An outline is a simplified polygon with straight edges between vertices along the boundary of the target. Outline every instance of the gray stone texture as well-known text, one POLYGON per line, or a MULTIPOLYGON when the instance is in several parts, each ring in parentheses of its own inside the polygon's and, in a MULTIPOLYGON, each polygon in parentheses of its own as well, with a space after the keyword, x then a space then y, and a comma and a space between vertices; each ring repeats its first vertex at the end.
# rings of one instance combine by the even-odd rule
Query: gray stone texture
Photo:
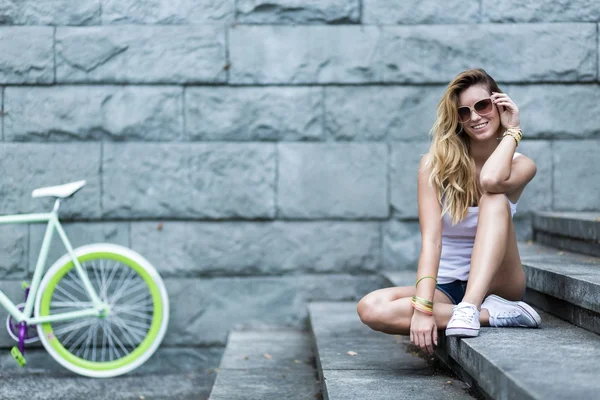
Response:
POLYGON ((490 397, 496 399, 585 399, 597 397, 599 386, 596 373, 600 367, 600 348, 598 344, 598 335, 584 330, 545 313, 540 312, 543 323, 542 329, 509 329, 483 328, 477 338, 467 339, 448 338, 447 343, 448 354, 467 371, 490 397))
POLYGON ((185 114, 187 137, 192 140, 221 140, 236 141, 259 140, 282 140, 289 141, 318 140, 323 138, 323 112, 322 89, 308 87, 304 88, 272 87, 257 88, 251 87, 187 87, 185 91, 185 114))
POLYGON ((482 16, 482 21, 499 22, 594 22, 600 20, 600 3, 595 0, 573 0, 569 1, 561 0, 554 0, 550 1, 540 0, 536 0, 524 2, 516 0, 509 0, 500 2, 493 0, 482 0, 481 4, 482 16))
POLYGON ((402 218, 418 218, 417 195, 417 181, 419 165, 422 156, 429 152, 430 145, 428 142, 393 142, 391 145, 390 170, 389 176, 391 197, 391 206, 395 215, 402 218))
POLYGON ((158 26, 125 25, 106 27, 58 27, 56 33, 56 67, 57 81, 63 83, 83 82, 124 83, 182 83, 205 82, 211 83, 224 82, 226 78, 225 63, 226 50, 224 28, 216 25, 158 26))
POLYGON ((48 27, 0 27, 0 84, 12 84, 35 83, 47 84, 54 82, 54 61, 53 40, 54 28, 48 27))
POLYGON ((448 375, 442 370, 433 368, 411 343, 408 336, 388 335, 372 330, 361 322, 356 312, 356 302, 338 302, 336 303, 310 303, 309 308, 311 325, 315 339, 317 354, 317 362, 323 385, 323 397, 330 400, 393 399, 472 399, 466 391, 467 386, 462 382, 448 375), (356 355, 347 354, 352 350, 356 355))
POLYGON ((169 221, 164 223, 152 222, 132 222, 132 248, 142 254, 156 267, 163 276, 193 276, 270 275, 315 273, 373 273, 380 269, 380 252, 381 244, 379 223, 371 222, 245 222, 181 222, 169 221))
POLYGON ((575 239, 579 239, 600 242, 600 212, 580 212, 574 213, 564 212, 541 212, 535 214, 533 220, 534 229, 537 231, 544 231, 552 234, 570 237, 575 239))
POLYGON ((239 370, 287 368, 299 365, 312 366, 313 359, 312 340, 310 333, 296 330, 288 330, 266 331, 258 330, 254 331, 233 331, 229 334, 226 348, 219 366, 220 370, 227 369, 235 369, 239 370), (265 357, 266 353, 271 357, 265 357))
POLYGON ((202 24, 233 21, 235 0, 214 0, 208 1, 186 0, 102 0, 102 24, 202 24))
POLYGON ((326 218, 361 219, 368 218, 386 218, 389 214, 387 198, 387 167, 388 151, 385 143, 331 143, 323 144, 301 143, 278 143, 279 164, 277 188, 278 192, 278 217, 295 219, 326 218))
POLYGON ((307 317, 307 301, 356 301, 366 294, 383 286, 383 280, 372 275, 305 275, 301 276, 199 279, 165 279, 171 303, 179 306, 171 308, 171 318, 164 345, 185 345, 189 346, 204 345, 224 345, 228 332, 232 329, 272 329, 278 327, 303 328, 307 317))
POLYGON ((304 332, 287 330, 276 330, 272 331, 233 332, 229 335, 226 349, 209 400, 260 400, 273 398, 282 399, 313 400, 318 397, 320 391, 313 364, 313 354, 310 335, 304 332))
POLYGON ((182 89, 174 87, 152 86, 54 86, 50 87, 8 87, 5 92, 5 141, 66 141, 95 139, 134 140, 158 141, 181 140, 183 135, 182 89))
POLYGON ((146 399, 159 400, 207 400, 215 376, 214 373, 204 371, 198 372, 194 371, 186 374, 150 374, 142 377, 126 375, 108 379, 91 379, 86 377, 64 376, 31 375, 15 377, 2 374, 3 384, 0 388, 0 398, 7 399, 17 398, 23 395, 24 388, 27 388, 27 398, 33 400, 52 400, 56 399, 67 400, 103 400, 107 399, 116 400, 146 399))
POLYGON ((416 271, 421 248, 421 240, 420 227, 418 222, 404 222, 393 219, 383 224, 383 267, 387 270, 412 270, 416 271))
POLYGON ((54 201, 52 197, 32 198, 31 194, 34 189, 42 187, 58 185, 85 179, 88 183, 72 198, 68 199, 61 204, 60 213, 61 218, 76 218, 92 219, 100 217, 100 161, 101 149, 100 144, 87 143, 83 144, 70 143, 59 146, 48 144, 29 143, 25 144, 5 143, 0 145, 0 170, 12 172, 3 175, 0 179, 0 213, 6 214, 51 212, 54 201))
MULTIPOLYGON (((130 247, 129 239, 130 235, 130 230, 129 223, 99 222, 81 222, 77 223, 61 223, 73 248, 75 249, 81 246, 96 243, 115 243, 126 247, 130 247)), ((29 253, 29 270, 31 276, 34 272, 46 230, 46 225, 37 224, 30 227, 29 253)), ((57 232, 53 235, 52 243, 48 255, 45 267, 46 271, 56 261, 67 252, 66 248, 57 232)))
POLYGON ((449 0, 445 1, 431 0, 406 0, 402 1, 390 0, 363 0, 363 15, 362 22, 369 25, 412 24, 447 24, 478 23, 480 19, 480 0, 449 0))
POLYGON ((535 177, 527 185, 519 198, 516 217, 520 217, 522 214, 537 211, 551 210, 552 206, 552 168, 552 146, 551 142, 545 141, 532 141, 524 139, 515 151, 520 153, 530 158, 535 162, 537 170, 535 177))
POLYGON ((592 255, 600 258, 600 242, 587 241, 549 234, 542 232, 535 232, 535 241, 541 244, 552 247, 578 253, 592 255))
POLYGON ((284 369, 246 370, 228 369, 219 371, 210 395, 209 400, 260 400, 267 399, 314 400, 320 397, 320 392, 313 368, 305 365, 298 365, 284 369))
POLYGON ((587 309, 576 306, 570 303, 536 291, 531 289, 527 289, 524 301, 528 304, 552 314, 563 320, 567 321, 574 325, 595 333, 600 334, 600 314, 587 309))
POLYGON ((106 142, 103 155, 103 212, 105 217, 122 218, 142 217, 151 218, 192 218, 197 217, 213 219, 232 218, 274 218, 275 168, 275 149, 273 144, 235 144, 231 143, 167 144, 128 143, 119 145, 106 142))
POLYGON ((237 0, 236 5, 236 20, 241 23, 246 24, 300 24, 323 23, 339 24, 358 23, 360 18, 360 10, 361 6, 359 0, 242 0, 237 0))
POLYGON ((431 87, 405 86, 363 86, 355 87, 348 86, 344 87, 325 87, 325 128, 327 136, 336 140, 355 140, 359 141, 380 140, 427 140, 429 132, 435 120, 437 106, 445 88, 435 86, 431 87))
POLYGON ((404 83, 447 83, 459 71, 475 66, 484 66, 496 80, 505 82, 594 81, 598 75, 596 60, 597 49, 595 24, 571 23, 515 25, 516 24, 386 26, 295 27, 271 26, 238 26, 230 30, 231 83, 365 83, 369 82, 404 83), (542 65, 540 59, 546 60, 542 65))
POLYGON ((28 256, 29 226, 20 224, 18 225, 0 225, 0 279, 16 279, 25 277, 28 269, 28 256))
MULTIPOLYGON (((148 361, 125 376, 147 377, 149 375, 167 374, 172 375, 177 374, 181 375, 214 369, 218 366, 224 350, 222 347, 195 348, 191 347, 166 347, 162 346, 149 359, 148 361)), ((0 353, 0 367, 5 378, 9 377, 17 381, 28 376, 35 375, 42 377, 54 377, 58 379, 75 375, 59 365, 44 348, 31 348, 26 344, 26 350, 27 368, 20 368, 8 350, 0 353)))
POLYGON ((378 62, 372 58, 380 38, 378 27, 334 26, 236 26, 229 31, 229 53, 231 62, 230 83, 243 84, 283 83, 290 84, 313 83, 360 83, 378 81, 378 62))
POLYGON ((458 72, 470 68, 482 66, 499 82, 592 81, 598 77, 596 62, 596 24, 512 24, 448 25, 397 27, 387 26, 381 28, 380 45, 373 60, 382 70, 380 76, 383 82, 417 83, 447 82, 454 78, 458 72))
POLYGON ((100 4, 102 0, 3 0, 0 4, 0 25, 96 25, 100 23, 100 4))
POLYGON ((561 211, 591 211, 600 209, 600 178, 600 164, 597 159, 600 152, 600 140, 590 140, 576 141, 566 140, 553 144, 553 209, 561 211))
POLYGON ((529 138, 550 138, 559 140, 570 138, 576 139, 585 138, 600 138, 600 127, 595 118, 589 116, 600 114, 600 91, 598 85, 570 85, 558 84, 554 85, 542 84, 534 85, 501 85, 502 89, 512 98, 519 108, 521 119, 521 124, 525 141, 529 138))
POLYGON ((598 271, 600 264, 600 259, 593 257, 566 252, 536 244, 519 246, 522 262, 527 278, 527 286, 532 289, 589 310, 600 313, 600 275, 598 271))

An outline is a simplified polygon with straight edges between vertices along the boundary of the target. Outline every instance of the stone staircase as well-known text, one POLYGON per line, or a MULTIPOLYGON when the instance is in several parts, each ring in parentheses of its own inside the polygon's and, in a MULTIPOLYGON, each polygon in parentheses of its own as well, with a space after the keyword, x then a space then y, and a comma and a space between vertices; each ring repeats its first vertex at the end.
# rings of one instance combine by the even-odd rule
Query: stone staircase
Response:
MULTIPOLYGON (((597 378, 600 367, 600 301, 600 213, 537 213, 533 219, 534 242, 520 243, 519 247, 528 285, 525 301, 538 309, 543 321, 541 329, 482 328, 478 338, 464 339, 440 337, 435 358, 428 358, 410 343, 408 337, 382 334, 371 330, 360 322, 356 313, 356 302, 321 302, 308 305, 315 365, 308 367, 305 357, 312 357, 310 333, 298 332, 232 333, 210 399, 315 399, 320 397, 332 400, 362 399, 377 400, 402 398, 419 399, 459 399, 478 398, 511 399, 591 399, 600 397, 600 383, 597 378), (315 393, 316 373, 320 382, 321 394, 315 393), (290 363, 292 359, 300 360, 298 365, 290 363), (265 353, 271 354, 272 360, 265 359, 265 353)), ((415 271, 383 273, 391 285, 404 286, 414 283, 415 271)))

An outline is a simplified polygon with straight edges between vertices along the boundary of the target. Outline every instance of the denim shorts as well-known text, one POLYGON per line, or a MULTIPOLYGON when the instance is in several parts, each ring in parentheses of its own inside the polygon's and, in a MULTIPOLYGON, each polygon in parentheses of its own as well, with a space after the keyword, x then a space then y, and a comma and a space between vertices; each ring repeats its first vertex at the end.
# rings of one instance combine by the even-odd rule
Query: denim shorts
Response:
POLYGON ((436 287, 438 289, 448 296, 452 301, 455 305, 461 302, 465 294, 467 285, 467 281, 454 280, 453 282, 445 284, 437 284, 436 287))

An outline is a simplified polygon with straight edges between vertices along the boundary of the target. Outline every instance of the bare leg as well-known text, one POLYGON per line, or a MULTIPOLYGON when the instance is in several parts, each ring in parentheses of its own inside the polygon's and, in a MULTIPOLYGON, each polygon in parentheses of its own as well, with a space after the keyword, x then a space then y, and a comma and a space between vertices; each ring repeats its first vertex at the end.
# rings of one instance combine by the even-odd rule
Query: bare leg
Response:
POLYGON ((473 304, 479 308, 487 293, 496 293, 500 291, 499 295, 507 295, 520 298, 525 286, 525 280, 518 253, 510 209, 507 198, 504 194, 484 194, 480 199, 478 226, 473 249, 468 285, 463 301, 473 304))
MULTIPOLYGON (((358 303, 357 310, 361 321, 374 330, 390 334, 401 334, 408 335, 410 332, 410 325, 413 313, 411 302, 412 297, 415 293, 415 288, 411 286, 407 287, 401 287, 389 288, 377 290, 368 294, 358 303)), ((434 316, 436 323, 438 329, 444 329, 449 321, 452 313, 452 309, 453 305, 451 301, 443 292, 436 290, 434 296, 434 316)), ((488 325, 489 314, 483 310, 480 315, 480 323, 483 325, 488 325)))

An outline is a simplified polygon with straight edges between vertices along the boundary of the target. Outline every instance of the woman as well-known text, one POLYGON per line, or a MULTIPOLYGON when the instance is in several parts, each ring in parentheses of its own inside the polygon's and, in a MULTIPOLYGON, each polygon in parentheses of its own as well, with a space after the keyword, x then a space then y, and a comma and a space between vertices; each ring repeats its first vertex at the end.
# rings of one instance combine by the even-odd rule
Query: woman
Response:
POLYGON ((422 244, 415 286, 380 289, 369 294, 359 302, 357 309, 362 322, 376 330, 393 334, 410 334, 410 341, 431 355, 437 342, 438 329, 446 328, 446 336, 474 337, 479 334, 480 325, 538 327, 542 320, 533 309, 522 301, 525 289, 525 275, 521 265, 512 218, 515 212, 520 195, 536 173, 536 166, 530 158, 515 152, 521 137, 518 108, 508 95, 502 93, 495 81, 483 69, 473 69, 461 73, 450 83, 439 104, 436 121, 432 129, 432 143, 429 153, 422 157, 418 175, 418 205, 422 244))

